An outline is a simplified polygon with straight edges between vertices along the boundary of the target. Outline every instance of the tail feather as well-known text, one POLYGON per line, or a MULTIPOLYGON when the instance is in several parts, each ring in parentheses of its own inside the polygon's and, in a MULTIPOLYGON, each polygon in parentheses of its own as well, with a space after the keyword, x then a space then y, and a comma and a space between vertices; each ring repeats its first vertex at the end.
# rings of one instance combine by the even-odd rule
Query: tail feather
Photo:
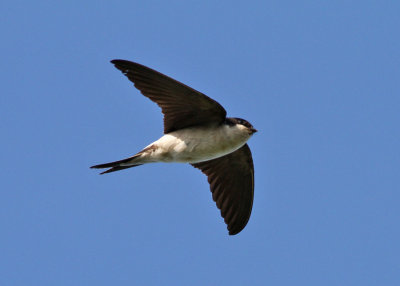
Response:
POLYGON ((124 166, 116 166, 109 169, 101 173, 100 174, 100 175, 113 172, 129 168, 139 166, 143 164, 136 164, 138 165, 124 166))
POLYGON ((103 164, 96 165, 89 167, 91 168, 100 169, 107 168, 111 168, 99 174, 103 174, 117 171, 122 170, 124 169, 138 166, 143 164, 136 164, 134 163, 134 159, 138 157, 141 154, 137 154, 133 156, 128 158, 116 161, 103 164), (129 163, 133 163, 130 165, 125 165, 129 163), (120 165, 123 164, 122 166, 120 165))

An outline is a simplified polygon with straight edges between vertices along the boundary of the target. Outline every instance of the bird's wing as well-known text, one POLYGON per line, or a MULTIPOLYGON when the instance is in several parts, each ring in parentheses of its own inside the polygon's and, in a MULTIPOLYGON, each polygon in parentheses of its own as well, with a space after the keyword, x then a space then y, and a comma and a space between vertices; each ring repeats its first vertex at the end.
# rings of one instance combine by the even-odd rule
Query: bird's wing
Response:
POLYGON ((250 149, 246 143, 243 147, 234 152, 219 158, 208 161, 192 164, 196 168, 200 169, 208 178, 213 199, 220 210, 228 229, 230 235, 234 235, 240 232, 246 225, 250 217, 252 208, 254 193, 254 170, 252 157, 250 149))
POLYGON ((214 123, 222 123, 225 119, 226 115, 226 111, 219 103, 205 95, 173 79, 147 67, 136 63, 124 60, 112 60, 111 62, 131 80, 136 88, 144 95, 156 103, 160 106, 164 115, 164 133, 167 133, 184 128, 198 125, 202 125, 214 123))

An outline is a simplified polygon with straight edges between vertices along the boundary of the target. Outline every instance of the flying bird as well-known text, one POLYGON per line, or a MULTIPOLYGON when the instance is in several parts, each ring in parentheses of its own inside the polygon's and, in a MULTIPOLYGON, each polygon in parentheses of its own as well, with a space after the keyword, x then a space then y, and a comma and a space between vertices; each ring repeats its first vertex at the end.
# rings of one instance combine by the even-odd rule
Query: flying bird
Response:
POLYGON ((117 161, 93 166, 90 168, 109 168, 100 174, 109 173, 149 163, 164 162, 175 162, 188 163, 202 171, 208 178, 213 199, 220 210, 230 235, 238 234, 246 225, 251 215, 254 193, 254 171, 252 155, 249 147, 246 143, 257 130, 247 121, 243 119, 226 117, 226 110, 217 102, 204 94, 193 89, 167 76, 140 64, 124 60, 117 59, 110 62, 132 81, 135 87, 145 96, 154 102, 161 108, 164 115, 164 135, 159 139, 131 157, 117 161))

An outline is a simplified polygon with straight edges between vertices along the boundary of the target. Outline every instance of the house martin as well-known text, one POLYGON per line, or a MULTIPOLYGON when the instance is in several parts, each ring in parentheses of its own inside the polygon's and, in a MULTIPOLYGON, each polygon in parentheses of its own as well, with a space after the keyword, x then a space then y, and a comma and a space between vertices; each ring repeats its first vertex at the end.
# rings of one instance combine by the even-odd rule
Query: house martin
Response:
POLYGON ((108 163, 96 165, 90 168, 108 168, 103 174, 138 166, 144 164, 160 162, 175 162, 188 163, 202 171, 208 178, 213 199, 220 210, 230 235, 235 235, 244 229, 251 215, 254 193, 254 170, 251 152, 249 147, 246 143, 257 130, 247 121, 243 119, 226 117, 226 111, 219 103, 205 95, 171 78, 143 65, 125 60, 112 60, 111 63, 132 81, 135 87, 145 96, 154 102, 161 108, 164 115, 164 136, 152 143, 136 154, 128 158, 108 163))

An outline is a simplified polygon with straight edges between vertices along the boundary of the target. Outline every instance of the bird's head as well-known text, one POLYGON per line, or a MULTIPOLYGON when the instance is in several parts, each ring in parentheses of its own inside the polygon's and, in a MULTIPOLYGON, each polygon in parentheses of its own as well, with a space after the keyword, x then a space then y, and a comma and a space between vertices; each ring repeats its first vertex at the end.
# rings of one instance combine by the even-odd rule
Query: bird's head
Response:
POLYGON ((248 135, 252 135, 258 131, 246 120, 239 118, 226 118, 226 124, 233 126, 233 125, 237 125, 245 130, 250 134, 248 135))

